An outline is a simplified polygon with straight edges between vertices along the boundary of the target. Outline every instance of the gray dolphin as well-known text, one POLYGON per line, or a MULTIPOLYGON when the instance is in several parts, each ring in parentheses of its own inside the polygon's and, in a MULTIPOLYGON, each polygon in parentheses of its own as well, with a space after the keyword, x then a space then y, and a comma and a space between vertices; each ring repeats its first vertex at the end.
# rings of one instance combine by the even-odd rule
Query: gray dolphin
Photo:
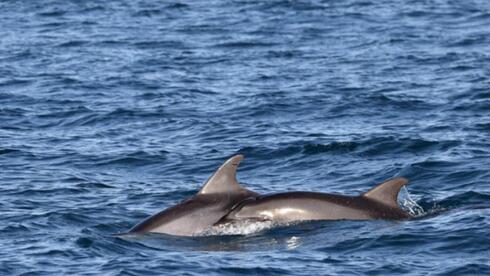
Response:
POLYGON ((301 221, 326 220, 360 220, 383 219, 396 220, 409 218, 410 216, 398 206, 397 197, 400 190, 404 185, 408 183, 407 179, 400 177, 385 182, 377 186, 369 191, 358 196, 350 196, 320 193, 310 192, 291 192, 281 193, 246 199, 242 202, 216 225, 242 220, 248 220, 271 221, 282 223, 301 221))
POLYGON ((164 210, 144 220, 129 230, 129 233, 142 233, 151 232, 182 236, 190 236, 197 235, 208 228, 212 226, 227 214, 239 203, 248 198, 257 197, 258 193, 243 188, 238 182, 236 178, 236 171, 239 164, 243 159, 243 155, 235 155, 226 161, 207 181, 198 193, 194 196, 174 206, 164 210))

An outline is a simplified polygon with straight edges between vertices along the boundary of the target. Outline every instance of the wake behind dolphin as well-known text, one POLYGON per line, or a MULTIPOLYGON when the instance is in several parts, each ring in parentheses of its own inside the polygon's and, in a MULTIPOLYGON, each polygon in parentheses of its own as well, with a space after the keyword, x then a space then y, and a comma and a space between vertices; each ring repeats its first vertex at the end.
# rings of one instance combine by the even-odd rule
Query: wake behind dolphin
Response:
POLYGON ((216 229, 224 225, 240 225, 257 222, 264 223, 269 226, 277 224, 322 220, 371 220, 375 219, 398 220, 410 218, 410 215, 399 206, 397 200, 398 194, 401 188, 408 183, 407 179, 401 177, 389 180, 358 196, 350 196, 311 192, 290 192, 267 195, 262 195, 244 188, 239 184, 236 178, 236 171, 239 164, 243 159, 243 155, 235 155, 226 161, 208 180, 196 195, 174 206, 164 210, 146 219, 129 230, 129 233, 160 233, 179 236, 191 236, 206 235, 212 228, 216 229))

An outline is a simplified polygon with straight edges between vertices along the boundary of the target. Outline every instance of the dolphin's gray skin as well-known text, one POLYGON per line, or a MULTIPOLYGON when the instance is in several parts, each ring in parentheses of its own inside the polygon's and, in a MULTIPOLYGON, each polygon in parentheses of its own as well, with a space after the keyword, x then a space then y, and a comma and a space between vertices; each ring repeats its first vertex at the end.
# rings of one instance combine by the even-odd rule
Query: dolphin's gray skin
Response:
POLYGON ((142 233, 151 232, 182 236, 192 236, 200 233, 210 227, 231 211, 236 205, 245 199, 258 196, 255 192, 246 189, 240 186, 236 179, 236 171, 239 164, 243 159, 243 155, 236 155, 227 160, 208 180, 199 192, 194 196, 174 206, 164 210, 148 218, 130 229, 129 233, 142 233))
POLYGON ((282 223, 301 221, 324 220, 360 220, 383 219, 396 220, 409 218, 409 215, 398 206, 397 197, 400 190, 404 185, 408 183, 407 179, 401 177, 382 183, 371 190, 359 196, 349 196, 309 192, 293 192, 281 193, 253 198, 245 200, 225 217, 216 224, 231 223, 238 220, 249 220, 272 221, 282 223))
POLYGON ((398 206, 397 197, 400 190, 409 181, 402 177, 390 180, 379 185, 367 192, 358 196, 349 196, 310 192, 291 192, 260 196, 259 194, 241 187, 236 178, 236 171, 239 164, 243 159, 243 155, 236 155, 227 160, 208 180, 202 188, 195 196, 150 217, 130 229, 129 233, 144 233, 151 232, 182 236, 191 236, 198 235, 212 226, 244 220, 272 221, 282 223, 312 220, 360 220, 383 219, 397 220, 411 217, 398 206))

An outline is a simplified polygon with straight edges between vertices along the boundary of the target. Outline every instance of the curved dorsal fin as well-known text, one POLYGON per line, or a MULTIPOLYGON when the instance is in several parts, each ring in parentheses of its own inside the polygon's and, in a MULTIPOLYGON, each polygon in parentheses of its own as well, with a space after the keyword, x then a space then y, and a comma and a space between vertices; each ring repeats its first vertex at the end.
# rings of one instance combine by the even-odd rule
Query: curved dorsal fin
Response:
POLYGON ((237 191, 243 189, 239 184, 236 178, 236 171, 240 162, 244 159, 243 155, 235 155, 229 159, 219 167, 217 171, 210 177, 201 189, 198 194, 204 194, 219 193, 237 191))
POLYGON ((391 207, 399 208, 397 200, 398 194, 401 188, 408 183, 407 179, 403 177, 399 177, 384 182, 384 183, 380 184, 362 195, 363 196, 373 200, 375 200, 391 207))

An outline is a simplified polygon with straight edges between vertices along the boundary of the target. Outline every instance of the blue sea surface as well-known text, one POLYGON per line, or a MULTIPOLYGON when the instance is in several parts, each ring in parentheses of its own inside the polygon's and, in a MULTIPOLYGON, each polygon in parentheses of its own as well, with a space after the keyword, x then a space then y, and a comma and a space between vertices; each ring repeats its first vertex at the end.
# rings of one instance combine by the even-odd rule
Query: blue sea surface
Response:
POLYGON ((26 1, 2 0, 0 4, 0 275, 159 275, 172 274, 199 275, 326 275, 337 274, 490 275, 490 0, 453 1, 449 0, 241 1, 68 1, 64 0, 26 1), (124 232, 144 218, 195 194, 216 168, 230 156, 240 153, 245 155, 237 176, 243 186, 263 194, 299 190, 356 195, 391 177, 404 176, 411 180, 404 194, 423 208, 423 214, 407 221, 343 221, 307 223, 262 229, 253 225, 239 234, 186 238, 152 234, 123 239, 112 234, 124 232))

